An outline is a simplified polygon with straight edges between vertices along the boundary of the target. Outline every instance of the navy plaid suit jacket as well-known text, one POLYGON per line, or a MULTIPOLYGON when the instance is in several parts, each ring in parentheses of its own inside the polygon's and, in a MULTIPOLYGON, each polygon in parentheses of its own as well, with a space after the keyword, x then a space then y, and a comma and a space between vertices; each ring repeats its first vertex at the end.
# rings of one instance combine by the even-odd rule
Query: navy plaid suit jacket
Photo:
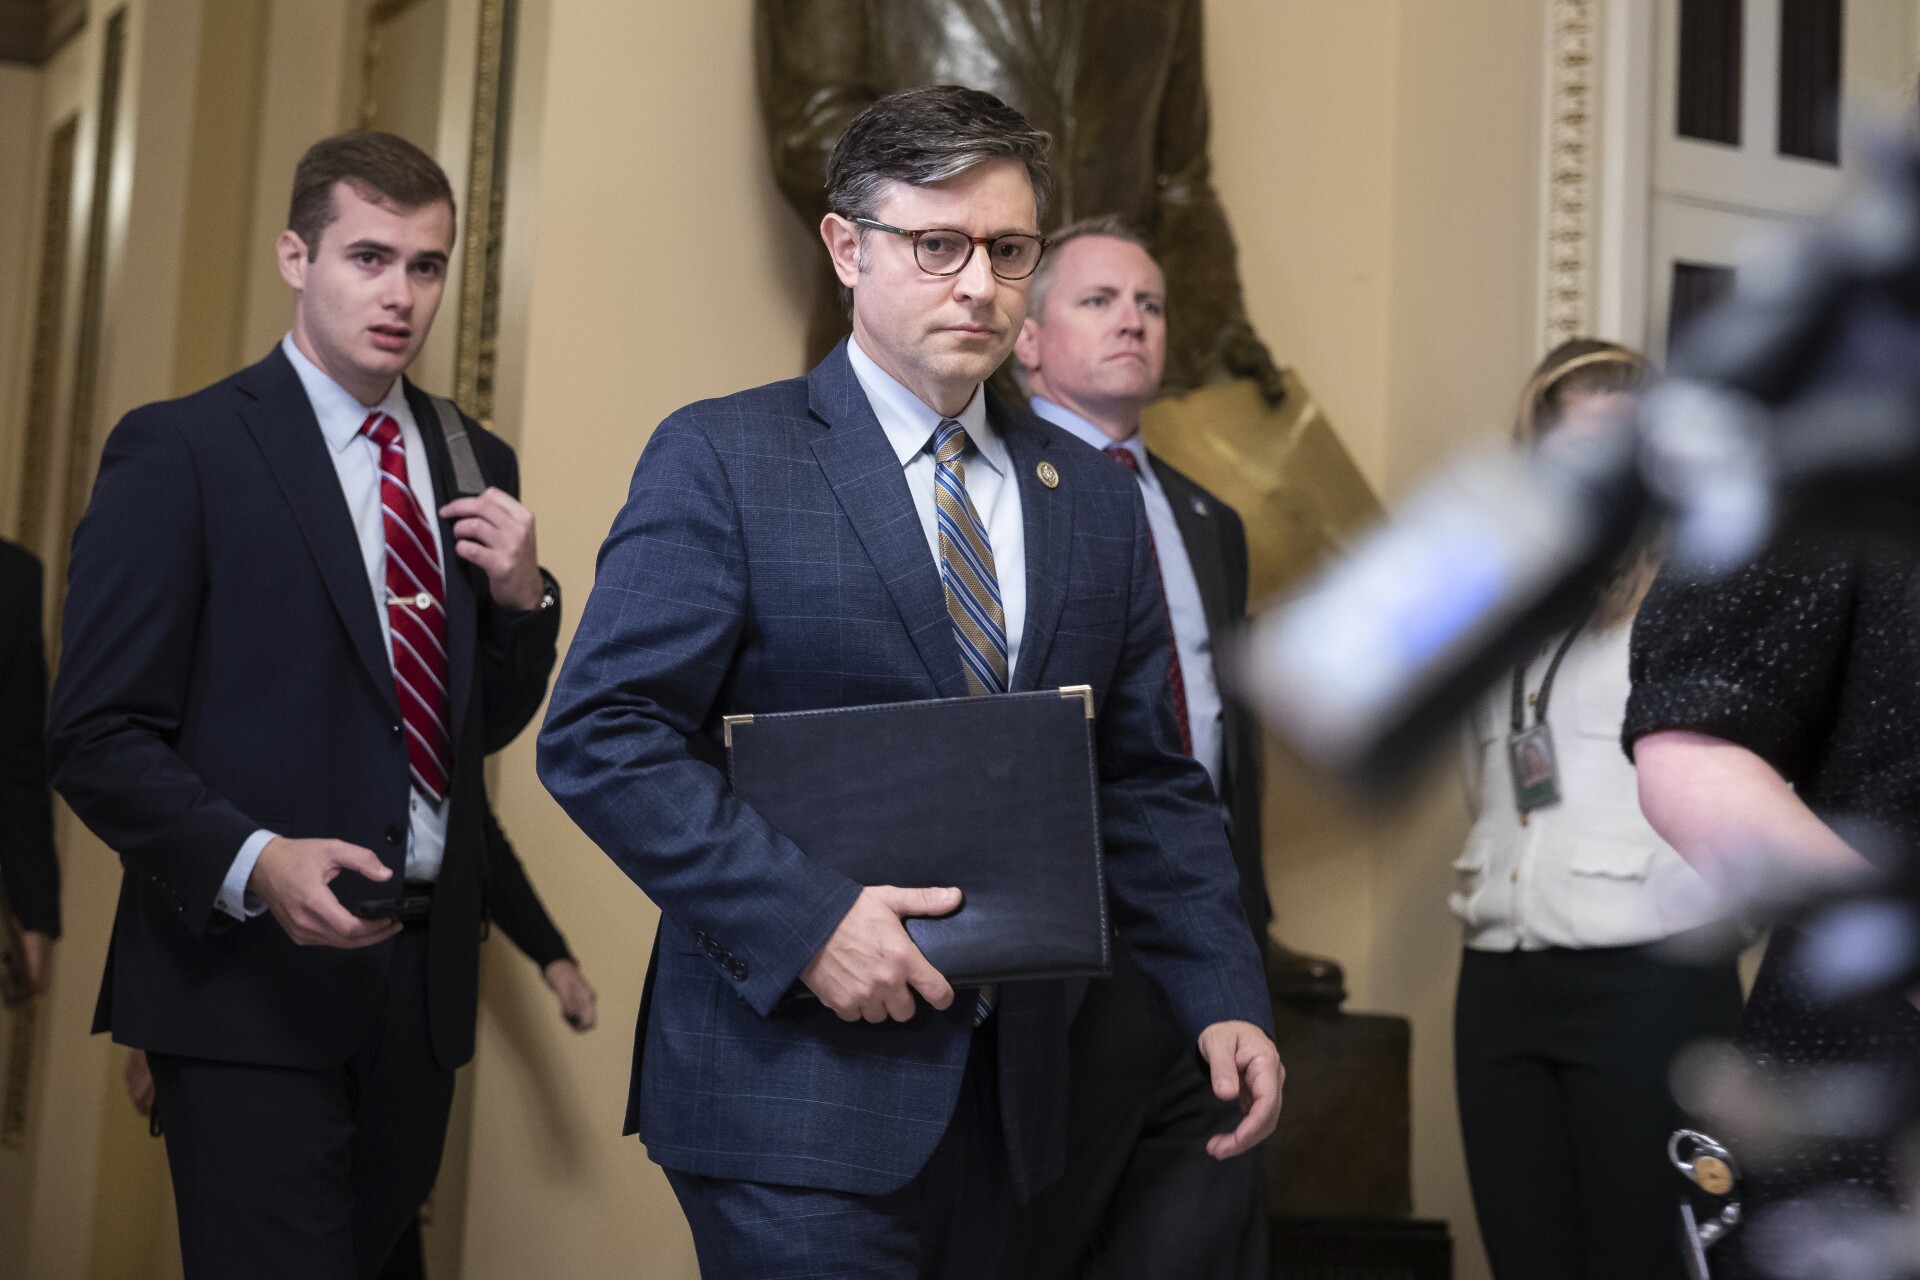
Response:
MULTIPOLYGON (((662 919, 636 1042, 629 1120, 659 1164, 691 1174, 878 1194, 900 1188, 925 1166, 952 1114, 972 1032, 970 995, 904 1024, 845 1023, 814 1001, 787 998, 858 894, 859 886, 809 859, 728 792, 719 742, 720 717, 967 694, 939 576, 899 464, 840 346, 808 376, 685 407, 661 424, 645 449, 601 555, 594 587, 556 686, 538 750, 541 779, 574 820, 661 907, 662 919)), ((1133 477, 1052 425, 993 400, 988 408, 1021 488, 1028 577, 1027 617, 1012 689, 1088 684, 1095 688, 1102 824, 1113 918, 1122 940, 1191 1035, 1224 1018, 1270 1024, 1260 961, 1243 915, 1221 815, 1203 769, 1183 756, 1165 682, 1168 640, 1142 504, 1133 477), (1057 488, 1039 483, 1042 460, 1058 469, 1057 488)), ((1023 1198, 1059 1174, 1064 1140, 1068 1006, 1065 983, 1009 984, 999 1003, 1001 1100, 1016 1189, 1023 1198)))

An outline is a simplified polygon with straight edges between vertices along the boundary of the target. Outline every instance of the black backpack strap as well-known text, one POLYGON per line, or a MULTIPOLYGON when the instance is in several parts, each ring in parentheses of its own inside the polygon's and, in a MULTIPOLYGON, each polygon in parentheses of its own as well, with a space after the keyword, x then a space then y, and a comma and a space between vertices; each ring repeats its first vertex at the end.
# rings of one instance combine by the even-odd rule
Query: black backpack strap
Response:
POLYGON ((460 412, 451 400, 437 395, 430 395, 449 452, 457 496, 464 497, 478 496, 488 485, 460 412))

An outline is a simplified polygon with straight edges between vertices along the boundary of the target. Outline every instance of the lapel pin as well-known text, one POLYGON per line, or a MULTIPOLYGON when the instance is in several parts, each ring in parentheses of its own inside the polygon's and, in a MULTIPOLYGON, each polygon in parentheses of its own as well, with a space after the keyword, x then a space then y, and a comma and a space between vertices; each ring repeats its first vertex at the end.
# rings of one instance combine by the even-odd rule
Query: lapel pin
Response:
POLYGON ((1036 468, 1036 473, 1041 483, 1050 490, 1057 488, 1060 482, 1060 476, 1054 465, 1047 461, 1041 461, 1036 468))
POLYGON ((1198 497, 1191 498, 1191 506, 1193 511, 1197 516, 1206 517, 1209 513, 1209 509, 1206 503, 1198 497))

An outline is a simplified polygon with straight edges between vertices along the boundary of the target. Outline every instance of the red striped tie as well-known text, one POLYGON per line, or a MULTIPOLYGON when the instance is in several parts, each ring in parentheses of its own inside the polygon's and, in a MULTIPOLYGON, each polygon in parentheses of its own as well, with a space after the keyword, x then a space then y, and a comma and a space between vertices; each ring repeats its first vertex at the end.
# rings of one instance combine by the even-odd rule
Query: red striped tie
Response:
POLYGON ((406 450, 396 420, 378 411, 368 417, 361 430, 380 448, 381 494, 386 549, 385 566, 394 681, 406 730, 410 770, 414 788, 436 805, 446 793, 451 752, 447 718, 445 623, 443 579, 432 533, 409 482, 406 450))

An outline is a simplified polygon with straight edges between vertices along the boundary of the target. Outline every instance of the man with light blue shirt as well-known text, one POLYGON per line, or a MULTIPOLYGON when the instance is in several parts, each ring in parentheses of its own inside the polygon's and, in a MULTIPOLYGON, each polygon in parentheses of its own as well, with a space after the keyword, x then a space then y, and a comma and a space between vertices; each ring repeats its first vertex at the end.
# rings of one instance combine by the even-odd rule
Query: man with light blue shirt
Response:
MULTIPOLYGON (((1223 701, 1214 661, 1214 636, 1244 617, 1248 570, 1245 533, 1237 513, 1146 449, 1140 434, 1141 414, 1159 391, 1168 337, 1163 274, 1141 237, 1118 218, 1101 216, 1057 230, 1032 285, 1028 314, 1015 349, 1036 412, 1134 475, 1145 509, 1174 643, 1165 674, 1188 753, 1204 767, 1224 804, 1248 920, 1262 939, 1269 914, 1260 860, 1261 743, 1252 719, 1223 701)), ((1253 1155, 1222 1162, 1205 1159, 1200 1143, 1238 1118, 1220 1101, 1137 968, 1118 955, 1113 979, 1093 985, 1072 1026, 1068 1162, 1065 1176, 1024 1211, 1006 1273, 1008 1280, 1119 1276, 1255 1277, 1267 1274, 1265 1217, 1259 1164, 1253 1155)))
POLYGON ((1068 990, 1058 981, 956 991, 915 946, 903 920, 964 909, 955 887, 860 885, 814 860, 729 791, 723 764, 723 717, 1090 686, 1110 919, 1177 1019, 1186 1054, 1202 1056, 1239 1123, 1192 1140, 1200 1159, 1232 1160, 1266 1137, 1277 1118, 1281 1077, 1257 950, 1246 928, 1228 844, 1206 773, 1185 754, 1165 682, 1170 649, 1146 519, 1126 474, 984 385, 1012 348, 1042 251, 1047 138, 992 95, 948 84, 883 97, 852 119, 829 161, 823 240, 851 307, 852 335, 808 375, 680 408, 653 431, 601 554, 594 588, 557 683, 539 745, 540 777, 571 817, 661 909, 637 1038, 627 1121, 665 1171, 687 1216, 706 1276, 989 1278, 998 1272, 1011 1209, 1059 1176, 1064 1154, 1068 990))
POLYGON ((297 166, 287 228, 277 244, 280 273, 297 294, 292 332, 261 362, 198 393, 129 412, 107 440, 91 502, 76 532, 48 738, 55 786, 125 867, 95 1028, 147 1053, 170 1163, 188 1280, 269 1276, 339 1280, 375 1276, 430 1190, 439 1162, 456 1070, 472 1053, 486 861, 483 757, 512 739, 540 703, 554 658, 558 588, 536 563, 533 518, 518 501, 514 452, 470 420, 461 420, 485 487, 463 497, 437 406, 403 376, 426 340, 442 295, 455 222, 451 187, 433 159, 391 134, 346 134, 314 144, 297 166))

